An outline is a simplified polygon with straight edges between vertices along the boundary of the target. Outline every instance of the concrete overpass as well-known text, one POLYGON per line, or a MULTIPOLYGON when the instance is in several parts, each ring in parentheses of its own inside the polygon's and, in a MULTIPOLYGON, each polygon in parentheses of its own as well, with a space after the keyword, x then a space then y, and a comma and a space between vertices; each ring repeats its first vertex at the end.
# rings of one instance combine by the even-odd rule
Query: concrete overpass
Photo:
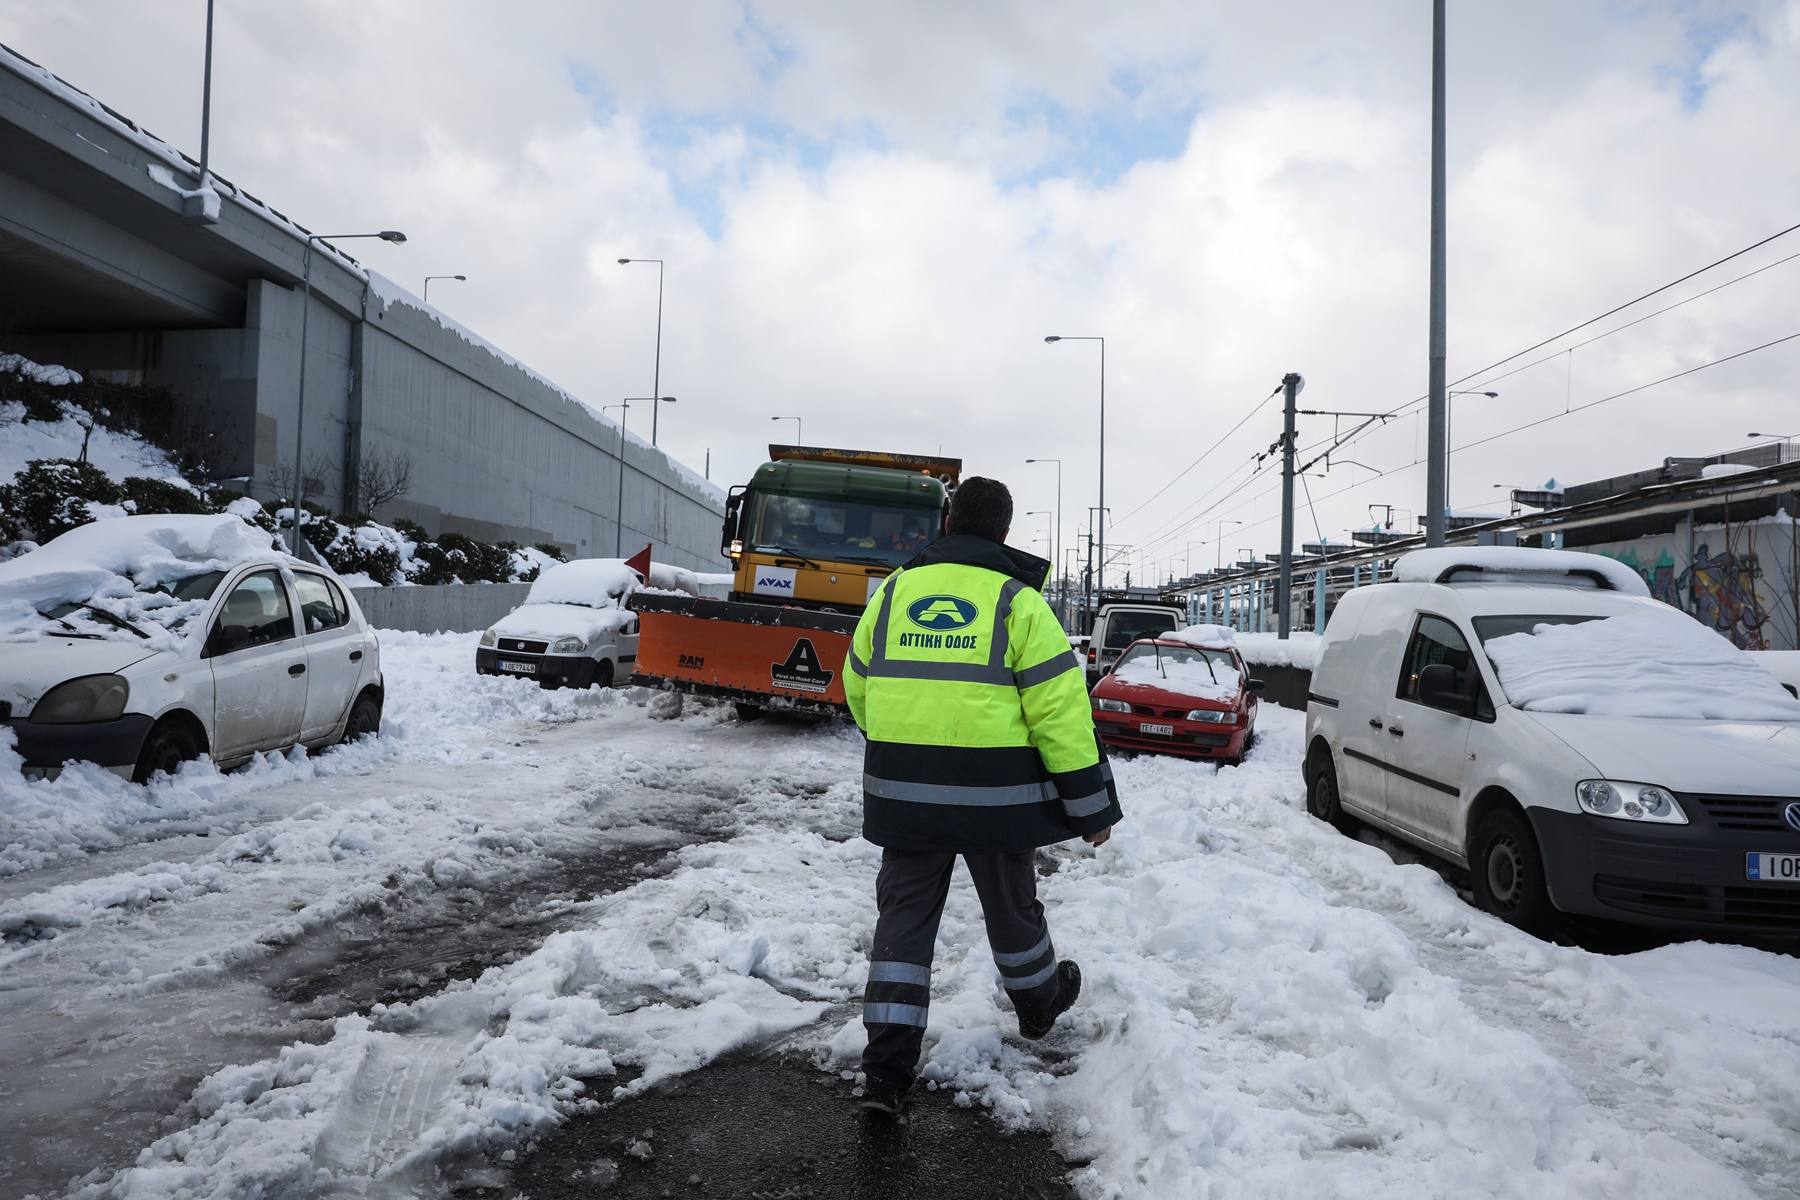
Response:
MULTIPOLYGON (((295 446, 306 229, 215 174, 204 188, 195 161, 6 46, 0 46, 0 348, 105 378, 170 387, 190 443, 202 446, 214 477, 249 477, 258 496, 288 494, 295 446)), ((556 542, 575 556, 611 555, 618 540, 628 553, 650 540, 661 560, 705 570, 724 569, 718 549, 723 493, 665 454, 629 434, 622 445, 617 425, 332 246, 314 248, 304 416, 307 476, 318 479, 321 503, 356 512, 359 464, 403 455, 412 461, 412 490, 377 515, 415 519, 433 534, 454 530, 489 541, 556 542)))

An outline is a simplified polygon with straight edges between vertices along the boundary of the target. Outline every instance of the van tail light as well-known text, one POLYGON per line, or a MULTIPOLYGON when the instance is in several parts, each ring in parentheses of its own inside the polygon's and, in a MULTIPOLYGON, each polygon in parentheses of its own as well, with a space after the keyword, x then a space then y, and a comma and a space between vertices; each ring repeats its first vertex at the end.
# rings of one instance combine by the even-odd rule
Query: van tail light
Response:
POLYGON ((1089 648, 1087 655, 1087 660, 1090 664, 1096 662, 1097 653, 1095 649, 1089 648))

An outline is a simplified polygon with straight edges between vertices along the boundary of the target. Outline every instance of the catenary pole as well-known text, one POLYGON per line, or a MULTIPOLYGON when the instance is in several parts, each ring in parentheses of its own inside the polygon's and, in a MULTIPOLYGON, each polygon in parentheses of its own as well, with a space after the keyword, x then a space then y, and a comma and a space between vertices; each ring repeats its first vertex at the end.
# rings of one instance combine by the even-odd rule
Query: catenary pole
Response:
POLYGON ((201 189, 209 187, 210 107, 211 94, 214 20, 214 0, 207 0, 203 79, 203 104, 199 172, 201 189))
POLYGON ((1445 373, 1446 355, 1446 218, 1445 147, 1445 0, 1433 0, 1430 258, 1429 373, 1426 542, 1430 548, 1445 545, 1447 495, 1447 457, 1445 373))
POLYGON ((1277 600, 1278 612, 1278 640, 1288 640, 1291 629, 1291 618, 1293 543, 1295 518, 1294 505, 1294 485, 1296 444, 1296 402, 1302 376, 1291 372, 1283 376, 1284 415, 1280 565, 1277 600))

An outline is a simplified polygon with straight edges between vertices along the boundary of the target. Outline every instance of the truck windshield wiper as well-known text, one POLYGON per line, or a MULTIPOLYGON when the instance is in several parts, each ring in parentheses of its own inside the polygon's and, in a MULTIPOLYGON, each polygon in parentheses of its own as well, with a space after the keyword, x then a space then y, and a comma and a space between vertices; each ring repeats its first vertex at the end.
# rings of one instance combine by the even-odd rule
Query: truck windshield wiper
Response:
POLYGON ((811 569, 824 570, 822 564, 813 561, 799 552, 780 546, 758 547, 758 551, 798 559, 811 569))
POLYGON ((893 565, 889 560, 875 556, 853 555, 832 555, 835 561, 870 564, 870 565, 887 566, 893 565))

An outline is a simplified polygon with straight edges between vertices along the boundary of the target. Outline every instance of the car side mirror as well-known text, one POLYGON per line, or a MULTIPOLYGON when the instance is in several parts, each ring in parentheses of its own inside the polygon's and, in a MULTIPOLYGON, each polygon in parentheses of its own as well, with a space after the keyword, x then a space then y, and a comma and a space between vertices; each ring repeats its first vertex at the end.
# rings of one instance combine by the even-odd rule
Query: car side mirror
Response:
POLYGON ((1475 706, 1474 698, 1465 694, 1458 685, 1457 673, 1454 667, 1446 663, 1427 665, 1419 672, 1419 701, 1428 706, 1467 717, 1473 714, 1475 706))
POLYGON ((1260 693, 1264 691, 1266 687, 1266 681, 1258 679, 1249 679, 1246 683, 1246 690, 1251 693, 1260 693))
POLYGON ((242 625, 221 625, 215 627, 206 645, 205 657, 216 657, 243 649, 250 644, 250 636, 248 628, 242 625))

